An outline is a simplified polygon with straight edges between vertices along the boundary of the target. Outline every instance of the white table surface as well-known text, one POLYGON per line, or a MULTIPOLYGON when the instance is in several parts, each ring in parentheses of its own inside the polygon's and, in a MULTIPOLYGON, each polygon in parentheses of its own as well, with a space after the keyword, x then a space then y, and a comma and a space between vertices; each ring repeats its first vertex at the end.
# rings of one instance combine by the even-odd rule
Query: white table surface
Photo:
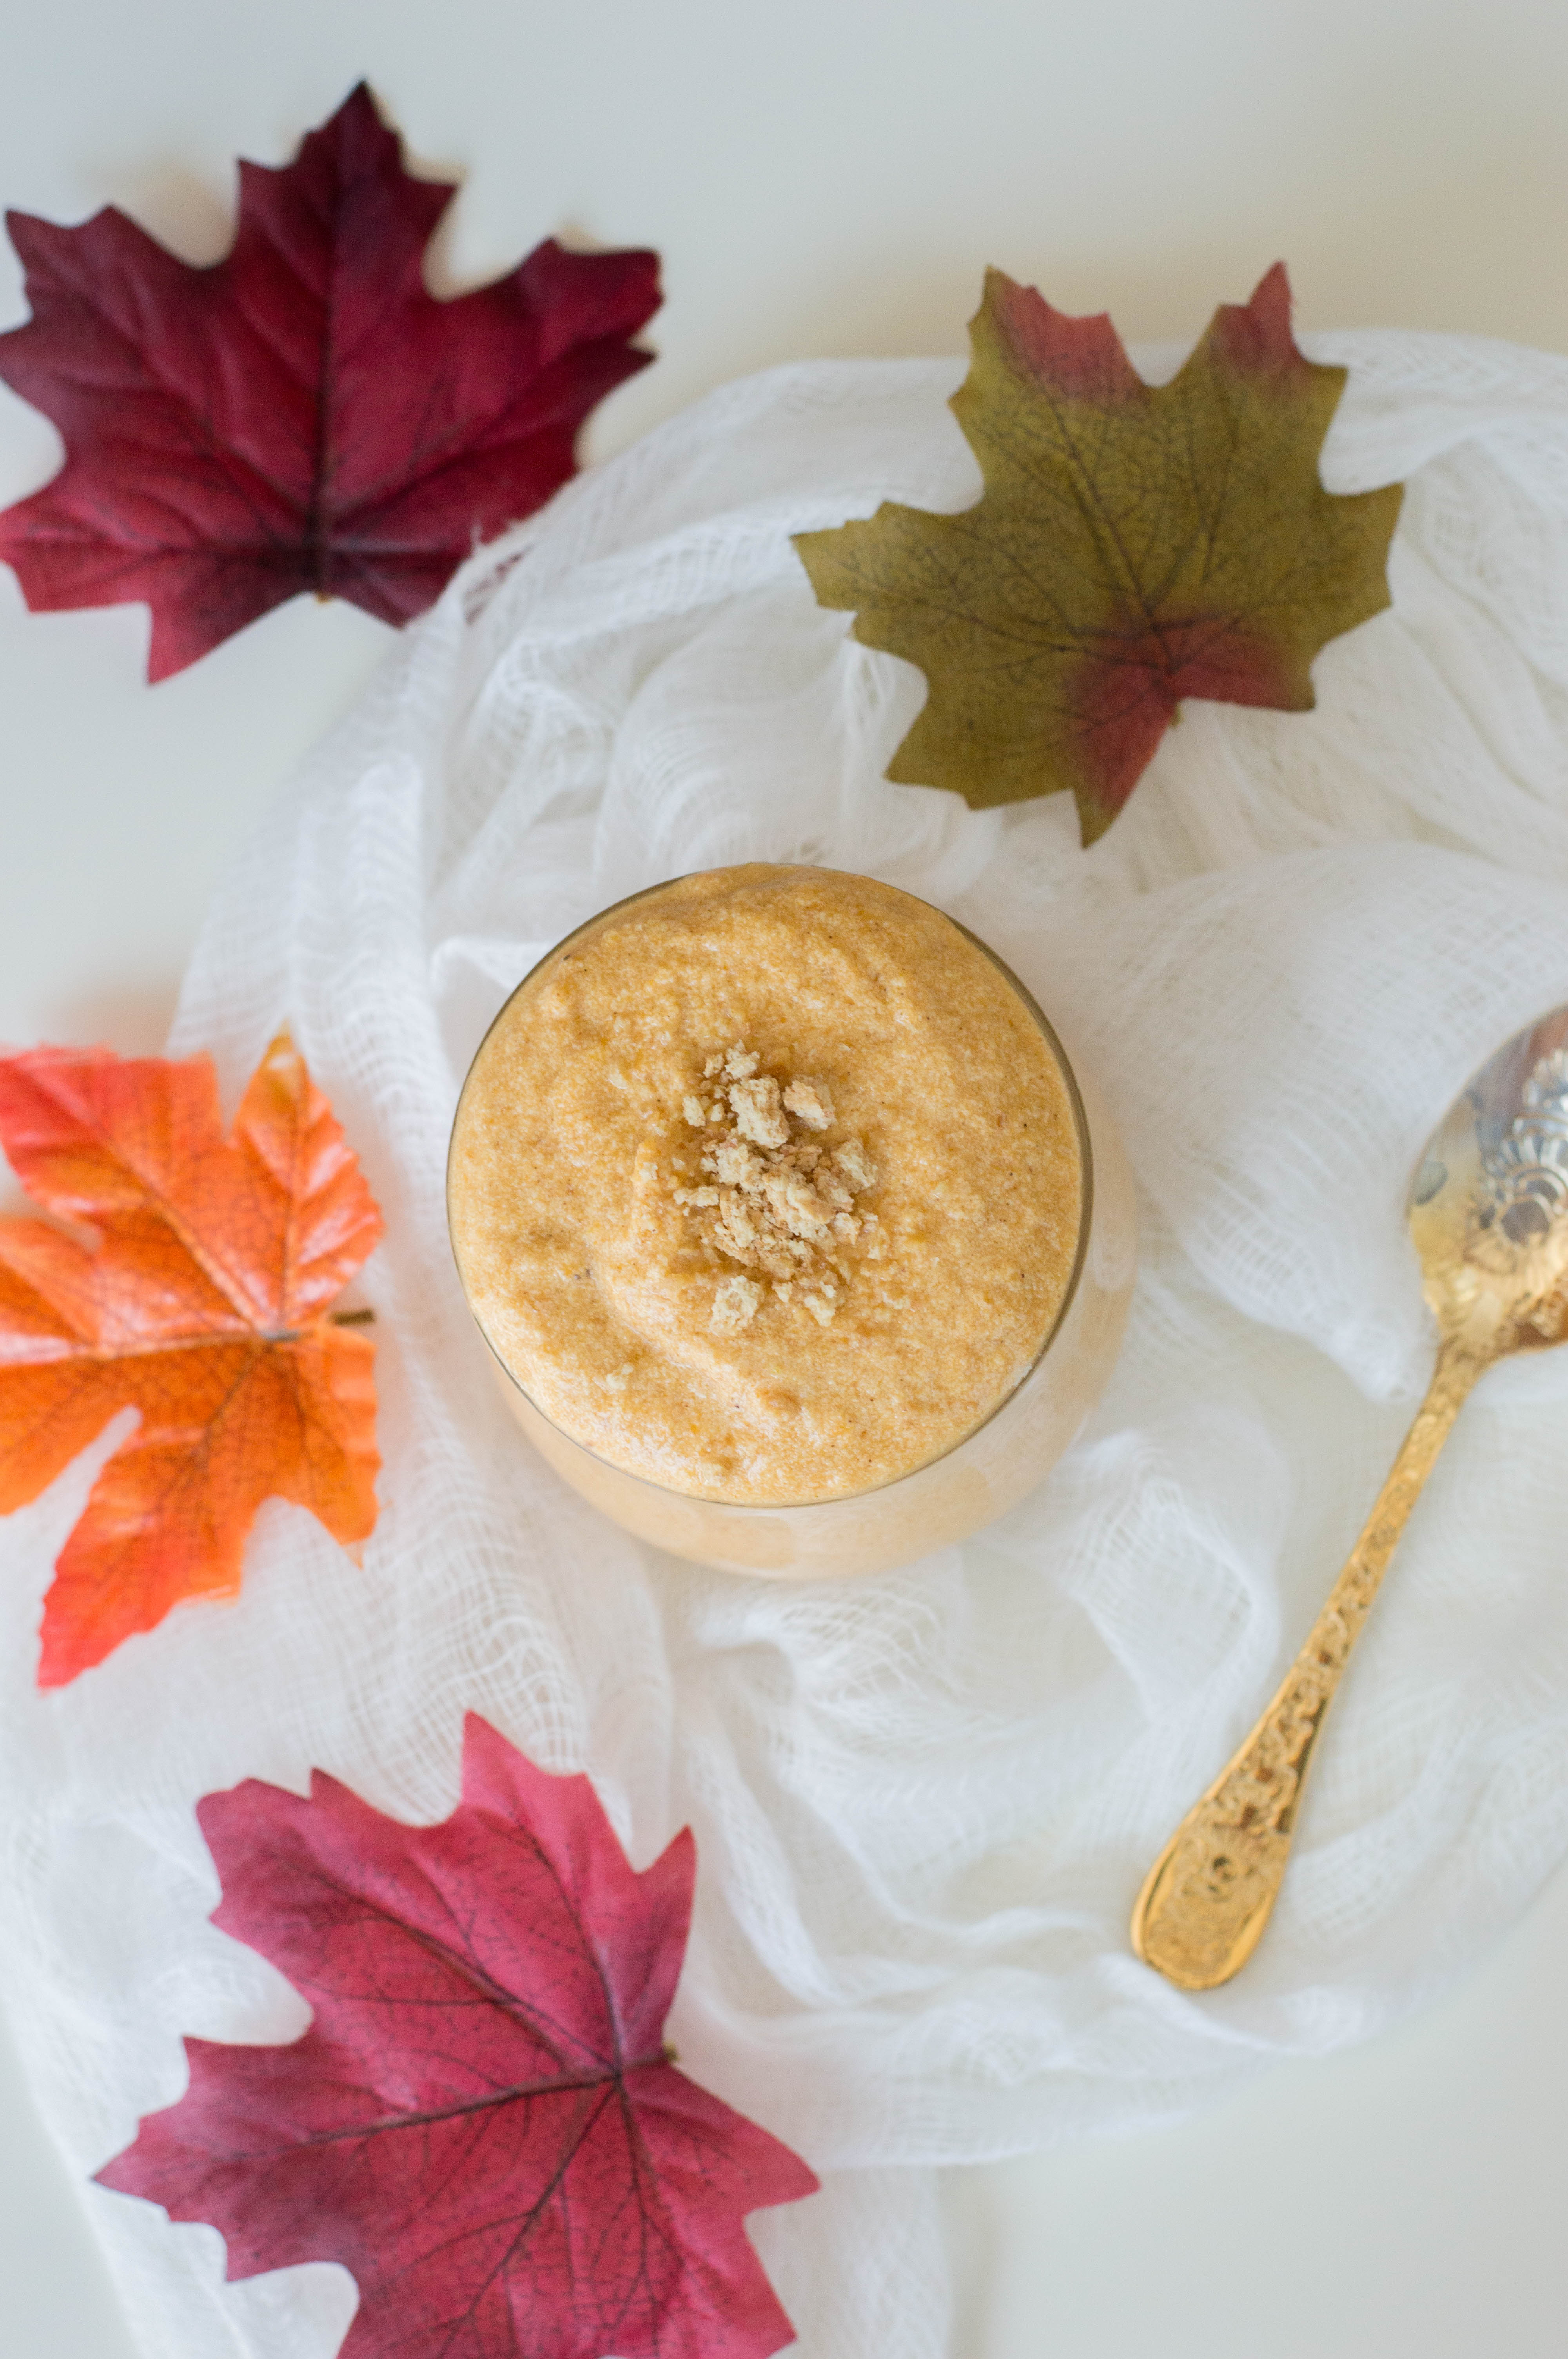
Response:
MULTIPOLYGON (((589 450, 603 455, 723 378, 790 356, 960 351, 984 264, 995 261, 1071 310, 1109 308, 1128 337, 1186 336, 1283 255, 1304 325, 1399 324, 1480 332, 1568 351, 1568 12, 1558 0, 64 0, 49 10, 9 0, 0 79, 0 198, 61 221, 116 201, 189 259, 213 259, 228 243, 235 153, 278 163, 365 73, 422 166, 465 182, 435 261, 436 284, 453 288, 504 267, 546 233, 661 248, 670 296, 653 335, 663 357, 600 413, 589 450)), ((1168 2130, 954 2177, 951 2205, 963 2279, 957 2359, 1545 2359, 1568 2348, 1563 2290, 1568 1877, 1562 1875, 1465 1986, 1395 2034, 1323 2064, 1281 2067, 1210 2113, 1168 2130)), ((103 1039, 124 1049, 157 1049, 204 898, 247 824, 319 731, 351 702, 388 638, 354 610, 297 603, 155 691, 141 684, 147 625, 138 609, 32 618, 0 570, 0 1039, 103 1039)), ((71 2183, 0 2039, 0 2350, 7 2359, 128 2359, 132 2349, 71 2183)), ((0 389, 0 505, 42 482, 59 456, 49 426, 0 389)), ((23 317, 19 272, 0 257, 0 325, 23 317)))

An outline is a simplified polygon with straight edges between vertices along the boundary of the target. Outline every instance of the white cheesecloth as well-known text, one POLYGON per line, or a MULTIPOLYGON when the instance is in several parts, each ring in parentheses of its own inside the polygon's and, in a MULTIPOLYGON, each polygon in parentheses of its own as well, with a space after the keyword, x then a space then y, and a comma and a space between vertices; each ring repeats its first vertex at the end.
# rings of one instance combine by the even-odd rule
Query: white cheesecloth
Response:
MULTIPOLYGON (((989 814, 881 775, 924 694, 916 671, 848 639, 848 616, 818 610, 788 538, 899 499, 951 510, 979 496, 979 471, 946 407, 961 362, 784 367, 716 392, 472 560, 265 822, 218 901, 189 975, 173 1048, 214 1052, 229 1103, 284 1019, 343 1123, 388 1222, 359 1296, 376 1310, 382 1517, 357 1569, 303 1510, 263 1508, 235 1606, 189 1605, 60 1692, 33 1690, 40 1596, 121 1421, 40 1500, 0 1524, 5 1989, 40 2104, 74 2169, 92 2171, 185 2085, 180 2037, 292 2038, 307 2011, 277 1973, 206 1923, 218 1892, 191 1804, 251 1774, 300 1789, 320 1766, 388 1812, 430 1821, 456 1800, 462 1713, 477 1709, 546 1767, 588 1767, 638 1865, 690 1822, 700 1854, 696 1924, 671 2029, 686 2070, 795 2147, 826 2180, 823 2194, 752 2223, 806 2359, 939 2359, 948 2334, 933 2167, 1173 2116, 1281 2053, 1319 2053, 1365 2038, 1436 1990, 1519 1911, 1568 1847, 1568 1588, 1563 1536, 1568 1351, 1493 1371, 1466 1408, 1412 1523, 1330 1723, 1281 1901, 1258 1959, 1227 1989, 1184 1997, 1128 1953, 1128 1910, 1150 1858, 1260 1710, 1359 1528, 1430 1369, 1431 1340, 1401 1206, 1418 1149, 1479 1060, 1568 991, 1568 362, 1476 341, 1379 332, 1309 340, 1353 372, 1323 462, 1332 490, 1410 479, 1391 564, 1392 610, 1326 647, 1308 716, 1189 704, 1109 835, 1085 853, 1065 796, 989 814), (704 1571, 640 1548, 560 1485, 512 1428, 459 1289, 446 1238, 442 1167, 457 1088, 488 1019, 545 948, 605 903, 675 873, 746 859, 818 862, 882 876, 961 916, 1032 985, 1119 1114, 1143 1194, 1141 1277, 1121 1364, 1085 1437, 1033 1497, 972 1541, 879 1579, 796 1587, 704 1571)), ((148 2359, 328 2359, 354 2307, 346 2273, 320 2264, 225 2287, 217 2233, 98 2189, 89 2203, 148 2359)))

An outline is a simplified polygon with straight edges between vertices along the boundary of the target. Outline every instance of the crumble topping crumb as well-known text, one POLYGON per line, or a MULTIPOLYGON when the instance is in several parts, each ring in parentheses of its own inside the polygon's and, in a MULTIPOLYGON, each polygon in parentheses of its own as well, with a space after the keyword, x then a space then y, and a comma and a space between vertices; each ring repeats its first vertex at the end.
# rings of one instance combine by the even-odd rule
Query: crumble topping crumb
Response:
POLYGON ((710 1323, 715 1332, 735 1332, 749 1325, 762 1300, 764 1290, 762 1285, 741 1276, 734 1276, 722 1280, 716 1292, 710 1323))
MULTIPOLYGON (((849 1248, 868 1259, 881 1259, 886 1243, 874 1214, 856 1210, 856 1198, 876 1184, 877 1169, 860 1137, 849 1136, 830 1148, 816 1142, 837 1119, 831 1092, 821 1079, 806 1075, 784 1081, 757 1072, 762 1058, 740 1042, 706 1060, 703 1079, 725 1075, 724 1094, 707 1108, 694 1092, 682 1096, 687 1125, 708 1134, 700 1159, 701 1182, 674 1187, 674 1201, 688 1214, 709 1264, 720 1260, 760 1276, 722 1275, 716 1288, 709 1323, 714 1334, 733 1334, 750 1325, 771 1291, 782 1305, 797 1304, 822 1327, 833 1321, 854 1271, 849 1248)), ((677 1157, 674 1169, 678 1181, 690 1180, 689 1164, 677 1157)))
POLYGON ((812 1132, 827 1131, 834 1118, 834 1106, 827 1084, 818 1078, 801 1076, 793 1081, 784 1092, 784 1105, 812 1132))
POLYGON ((712 1167, 719 1180, 731 1186, 757 1188, 760 1184, 763 1167, 761 1159, 742 1139, 730 1137, 722 1139, 712 1154, 712 1167))
POLYGON ((770 1078, 733 1082, 727 1093, 739 1133, 765 1148, 785 1147, 791 1139, 788 1119, 782 1107, 778 1083, 770 1078))
POLYGON ((877 1178, 876 1167, 858 1137, 851 1136, 844 1141, 834 1152, 832 1158, 852 1190, 859 1192, 874 1185, 877 1178))

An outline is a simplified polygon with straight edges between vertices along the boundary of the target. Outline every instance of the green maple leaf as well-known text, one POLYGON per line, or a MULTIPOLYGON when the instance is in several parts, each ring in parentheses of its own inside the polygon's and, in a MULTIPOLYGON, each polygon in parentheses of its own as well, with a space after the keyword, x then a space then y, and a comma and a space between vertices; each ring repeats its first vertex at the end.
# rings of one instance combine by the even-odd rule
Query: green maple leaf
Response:
POLYGON ((885 504, 869 519, 795 537, 795 545, 823 605, 854 610, 857 638, 916 663, 928 676, 929 700, 887 770, 892 781, 955 788, 977 808, 1072 789, 1088 843, 1112 824, 1184 699, 1197 697, 1302 712, 1314 704, 1310 665, 1324 644, 1389 604, 1385 560, 1402 497, 1398 485, 1348 496, 1325 492, 1316 463, 1346 372, 1308 363, 1290 335, 1287 275, 1275 265, 1245 307, 1222 306, 1176 379, 1156 389, 1138 378, 1107 315, 1071 319, 994 270, 971 328, 972 368, 951 405, 985 476, 981 501, 956 516, 885 504))

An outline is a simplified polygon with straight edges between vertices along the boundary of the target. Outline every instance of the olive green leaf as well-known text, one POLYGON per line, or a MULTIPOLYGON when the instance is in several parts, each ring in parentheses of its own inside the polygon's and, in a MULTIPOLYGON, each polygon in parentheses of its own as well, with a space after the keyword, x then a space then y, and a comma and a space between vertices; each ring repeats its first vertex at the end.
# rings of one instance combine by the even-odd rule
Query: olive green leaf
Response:
POLYGON ((1310 666, 1324 643, 1387 606, 1386 559, 1402 496, 1399 485, 1343 496, 1322 488, 1317 461, 1346 372, 1309 363, 1291 338, 1287 275, 1277 264, 1245 306, 1223 306, 1174 381, 1153 388, 1137 376, 1108 317, 1069 318, 994 270, 971 328, 972 367, 951 406, 979 462, 986 488, 978 505, 951 516, 886 503, 871 517, 795 539, 821 604, 855 611, 855 636, 919 665, 929 680, 928 701, 887 771, 892 781, 954 788, 978 808, 1072 789, 1087 844, 1111 825, 1185 697, 1303 711, 1314 704, 1310 666))

